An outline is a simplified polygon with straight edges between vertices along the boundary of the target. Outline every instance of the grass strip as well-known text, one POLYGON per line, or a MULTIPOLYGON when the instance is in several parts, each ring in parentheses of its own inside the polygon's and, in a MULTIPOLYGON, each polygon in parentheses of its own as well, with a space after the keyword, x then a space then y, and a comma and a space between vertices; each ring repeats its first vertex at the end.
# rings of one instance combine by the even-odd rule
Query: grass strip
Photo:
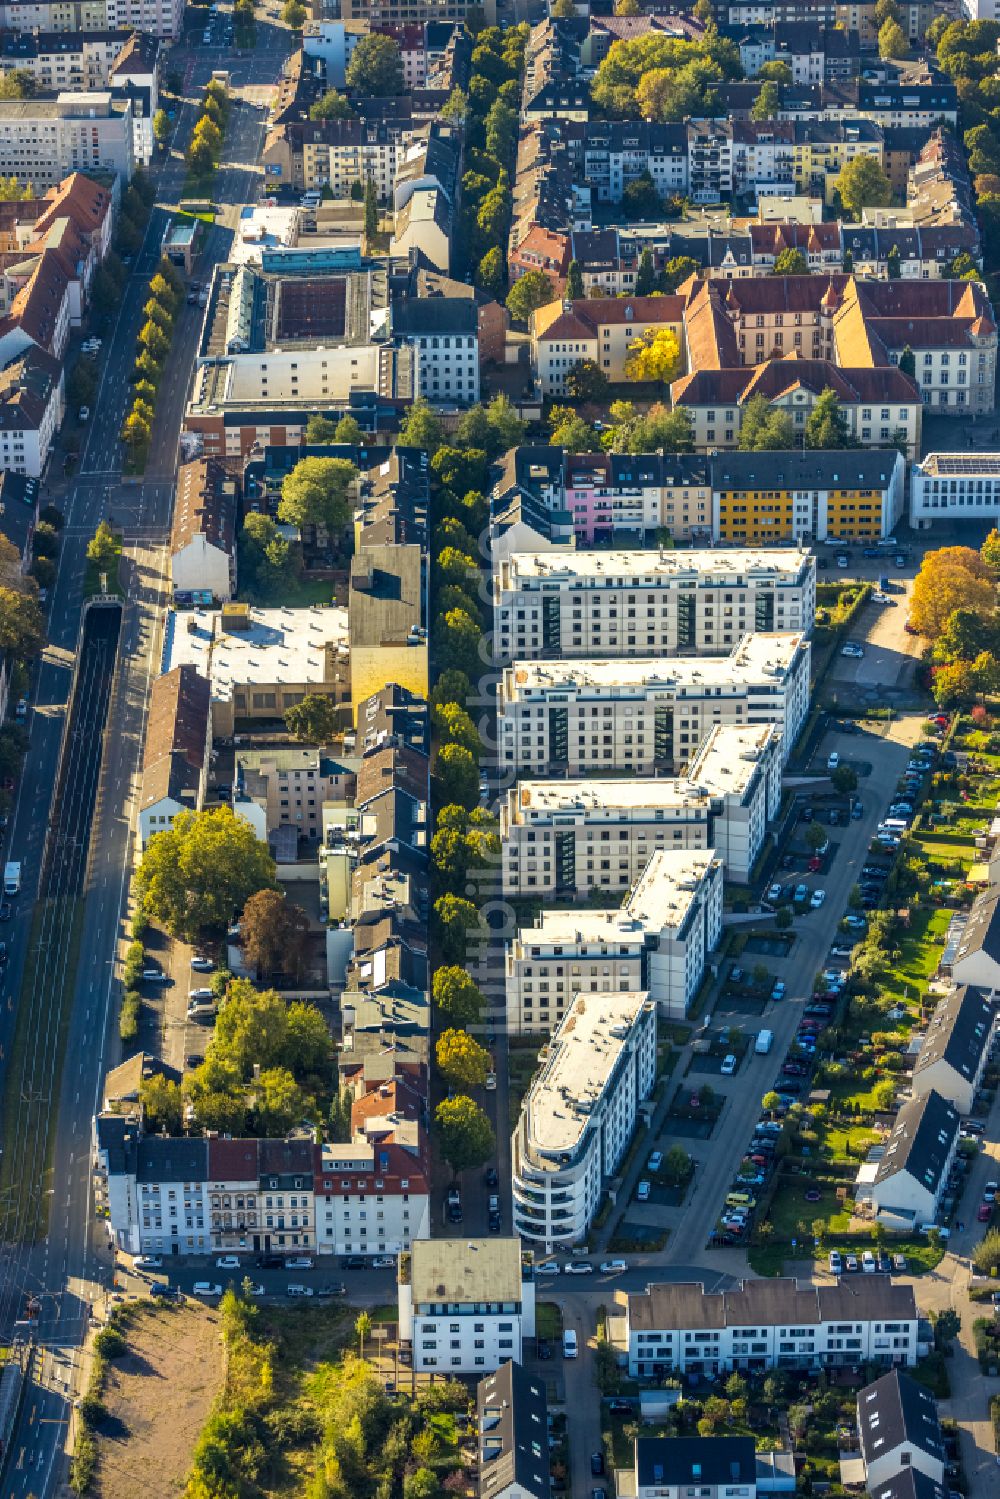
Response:
POLYGON ((5 1238, 11 1241, 33 1242, 47 1233, 50 1199, 46 1190, 51 1182, 60 1086, 82 940, 84 898, 47 898, 38 902, 33 916, 19 998, 2 1111, 2 1138, 9 1144, 0 1158, 0 1202, 34 1200, 34 1207, 25 1212, 19 1233, 5 1230, 5 1238), (39 1089, 22 1093, 30 1073, 30 1057, 39 1045, 39 1037, 54 1030, 55 1050, 49 1098, 39 1089), (41 946, 46 919, 57 904, 62 909, 59 926, 48 939, 47 949, 58 948, 57 959, 63 969, 55 982, 49 982, 46 975, 47 950, 41 946), (36 1140, 45 1141, 42 1182, 29 1179, 36 1140), (17 1125, 22 1108, 27 1111, 27 1130, 20 1135, 17 1125))

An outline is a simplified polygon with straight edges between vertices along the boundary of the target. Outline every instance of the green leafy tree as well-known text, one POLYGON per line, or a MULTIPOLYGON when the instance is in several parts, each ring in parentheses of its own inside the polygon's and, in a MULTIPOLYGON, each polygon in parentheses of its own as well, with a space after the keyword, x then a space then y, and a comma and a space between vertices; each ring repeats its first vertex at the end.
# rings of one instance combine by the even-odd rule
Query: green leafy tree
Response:
POLYGON ((379 211, 377 193, 374 179, 370 174, 366 179, 364 189, 364 232, 367 240, 371 242, 378 233, 379 227, 379 211))
POLYGON ((481 1022, 485 1008, 485 998, 467 971, 460 966, 446 965, 435 970, 432 982, 432 994, 439 1016, 453 1025, 467 1027, 481 1022))
POLYGON ((38 91, 38 86, 34 75, 30 70, 16 68, 0 75, 0 98, 9 99, 29 99, 34 97, 38 91))
POLYGON ((497 299, 501 298, 506 278, 506 263, 499 247, 494 245, 480 259, 475 275, 476 285, 497 299))
POLYGON ((103 571, 112 571, 117 568, 120 551, 120 544, 108 521, 101 521, 86 548, 88 560, 93 563, 96 569, 103 571))
POLYGON ((513 283, 507 295, 507 307, 512 317, 525 322, 535 310, 552 302, 556 294, 551 280, 543 271, 535 270, 526 273, 513 283))
POLYGON ((139 1095, 148 1131, 173 1135, 180 1134, 183 1128, 183 1098, 179 1084, 159 1073, 155 1073, 141 1082, 139 1095))
POLYGON ((839 401, 834 391, 825 388, 817 399, 806 423, 805 444, 807 448, 822 450, 847 449, 857 445, 850 432, 846 418, 841 409, 839 401))
POLYGON ((656 282, 656 275, 652 252, 647 245, 641 252, 636 274, 635 292, 636 296, 648 296, 654 291, 656 282))
POLYGON ((493 1155, 496 1143, 493 1129, 485 1112, 470 1098, 463 1095, 441 1101, 435 1112, 435 1131, 441 1156, 456 1174, 479 1167, 493 1155))
POLYGON ((287 1068, 278 1067, 262 1071, 249 1088, 248 1096, 259 1132, 266 1137, 283 1137, 312 1113, 314 1104, 287 1068))
POLYGON ((236 817, 228 806, 208 811, 178 813, 171 828, 155 834, 146 847, 136 880, 140 905, 149 918, 163 925, 172 935, 195 942, 203 932, 224 928, 253 892, 274 885, 275 864, 265 844, 259 841, 248 823, 236 817))
POLYGON ((312 104, 309 110, 309 116, 312 121, 331 120, 346 120, 353 117, 353 111, 349 101, 344 94, 335 89, 331 88, 324 93, 319 100, 312 104))
POLYGON ((836 188, 845 211, 856 219, 860 219, 862 210, 867 207, 885 207, 891 202, 891 185, 880 163, 874 156, 862 154, 855 157, 843 167, 836 180, 836 188))
POLYGON ((346 459, 309 457, 301 460, 284 478, 278 512, 280 520, 299 526, 323 526, 331 535, 344 531, 352 512, 350 493, 359 476, 356 467, 346 459))
POLYGON ((292 705, 285 711, 284 718, 286 726, 296 740, 319 745, 328 744, 333 738, 339 726, 338 709, 330 698, 322 694, 311 693, 306 695, 297 703, 292 705))
POLYGON ((167 145, 171 137, 173 128, 167 113, 163 109, 159 109, 153 114, 152 127, 155 140, 162 147, 167 145))
POLYGON ((839 765, 831 774, 830 779, 835 790, 842 795, 851 793, 858 788, 858 776, 856 770, 851 765, 839 765))
POLYGON ((337 422, 333 441, 338 444, 357 446, 363 446, 365 442, 365 436, 357 420, 353 416, 345 415, 337 422))
POLYGON ((462 805, 470 810, 478 804, 479 786, 479 776, 476 760, 468 748, 461 744, 451 743, 440 748, 435 764, 435 780, 442 803, 462 805))
POLYGON ((748 451, 791 450, 797 445, 794 425, 786 412, 772 406, 765 396, 758 395, 751 398, 743 410, 739 441, 739 450, 748 451))
POLYGON ((455 701, 434 706, 432 710, 432 719, 442 739, 464 747, 477 761, 483 751, 482 739, 468 711, 455 701))
POLYGON ((915 378, 916 370, 916 364, 914 352, 907 343, 900 355, 899 362, 899 368, 904 374, 908 375, 911 379, 915 378))
POLYGON ((765 81, 769 80, 779 84, 791 84, 793 80, 793 74, 789 63, 776 59, 771 61, 764 63, 757 74, 758 78, 765 81))
POLYGON ((801 251, 787 247, 776 257, 773 270, 773 274, 782 276, 803 275, 809 274, 809 265, 806 257, 801 251))
POLYGON ((566 290, 565 294, 568 300, 582 300, 585 294, 582 270, 578 260, 574 258, 570 261, 567 269, 566 290))
POLYGON ((480 648, 483 638, 481 626, 466 608, 458 607, 448 609, 436 622, 434 633, 440 659, 445 659, 471 679, 480 676, 484 667, 484 661, 480 654, 480 648))
POLYGON ((761 85, 759 92, 751 109, 751 118, 756 121, 764 121, 777 118, 780 110, 780 96, 778 83, 771 80, 765 80, 761 85))
POLYGON ((893 20, 887 20, 881 27, 878 34, 878 45, 880 57, 884 59, 902 59, 908 56, 909 48, 906 36, 898 22, 893 20))
POLYGON ((568 372, 566 378, 566 387, 568 395, 573 399, 585 403, 598 403, 606 398, 609 388, 609 380, 594 359, 584 359, 577 362, 568 372))
POLYGON ((447 893, 435 900, 434 913, 441 953, 448 964, 468 962, 472 933, 480 934, 481 930, 480 916, 476 908, 468 899, 447 893))
POLYGON ((482 1087, 485 1082, 490 1062, 489 1053, 464 1030, 448 1029, 439 1036, 436 1045, 436 1057, 438 1069, 451 1085, 466 1088, 482 1087))
POLYGON ((309 418, 306 429, 306 444, 311 445, 333 444, 336 440, 337 423, 318 413, 313 413, 309 418))
POLYGON ((439 417, 424 397, 413 402, 400 427, 399 436, 400 445, 421 448, 430 453, 434 453, 444 442, 444 429, 439 417))
POLYGON ((281 13, 282 21, 292 30, 301 30, 307 18, 307 11, 299 0, 285 0, 281 13))
POLYGON ((401 96, 404 91, 404 76, 400 46, 392 38, 372 32, 360 40, 353 51, 345 73, 346 87, 360 98, 385 98, 401 96))

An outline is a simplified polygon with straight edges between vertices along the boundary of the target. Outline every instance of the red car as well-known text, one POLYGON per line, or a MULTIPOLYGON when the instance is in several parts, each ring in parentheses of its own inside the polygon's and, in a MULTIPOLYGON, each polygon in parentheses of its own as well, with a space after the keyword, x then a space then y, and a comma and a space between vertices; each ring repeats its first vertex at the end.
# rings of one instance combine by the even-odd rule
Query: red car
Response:
POLYGON ((989 1222, 992 1216, 992 1208, 990 1204, 984 1202, 979 1207, 977 1214, 978 1221, 982 1223, 989 1222))
POLYGON ((818 855, 813 855, 810 859, 808 865, 809 871, 814 873, 820 870, 822 861, 818 855))

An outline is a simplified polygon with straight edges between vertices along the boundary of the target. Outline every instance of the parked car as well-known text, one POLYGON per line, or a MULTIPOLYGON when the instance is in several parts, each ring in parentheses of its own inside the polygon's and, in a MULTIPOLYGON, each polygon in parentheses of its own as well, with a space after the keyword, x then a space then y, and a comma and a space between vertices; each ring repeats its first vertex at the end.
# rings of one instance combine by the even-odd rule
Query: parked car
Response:
POLYGON ((663 1156, 661 1151, 657 1150, 651 1153, 647 1163, 647 1169, 654 1174, 660 1171, 663 1163, 663 1156))
POLYGON ((636 1200, 639 1202, 645 1202, 649 1200, 651 1191, 651 1184, 646 1180, 640 1180, 637 1186, 636 1193, 636 1200))
POLYGON ((170 983, 169 976, 160 969, 155 967, 147 967, 142 970, 142 980, 146 982, 161 983, 170 983))
POLYGON ((817 909, 821 907, 825 901, 826 895, 825 889, 817 889, 812 892, 810 899, 810 909, 817 909))
POLYGON ((557 1261, 553 1259, 549 1259, 538 1264, 535 1269, 535 1275, 547 1274, 558 1275, 560 1272, 560 1267, 557 1261))
POLYGON ((231 1270, 239 1268, 241 1263, 237 1255, 233 1254, 220 1256, 216 1260, 215 1267, 219 1269, 231 1270))
POLYGON ((210 972, 214 970, 215 964, 211 959, 202 955, 194 955, 191 960, 191 968, 196 971, 201 972, 210 972))
POLYGON ((568 1261, 564 1267, 563 1273, 569 1275, 588 1275, 593 1273, 594 1267, 589 1261, 568 1261))
POLYGON ((627 1269, 627 1262, 623 1259, 615 1259, 602 1262, 600 1266, 601 1273, 608 1274, 613 1274, 622 1272, 627 1269))
POLYGON ((286 1291, 287 1297, 296 1298, 313 1297, 314 1291, 312 1287, 298 1283, 288 1284, 286 1291))
POLYGON ((735 1055, 731 1054, 727 1054, 724 1058, 720 1070, 721 1075, 726 1076, 731 1076, 735 1073, 737 1065, 737 1059, 735 1055))
POLYGON ((134 1268, 139 1269, 155 1269, 162 1268, 163 1260, 161 1256, 155 1255, 138 1255, 133 1262, 134 1268))
POLYGON ((839 1251, 835 1250, 831 1250, 828 1259, 828 1264, 830 1272, 838 1275, 842 1273, 842 1259, 839 1251))
POLYGON ((194 1283, 192 1289, 192 1293, 197 1296, 208 1298, 221 1297, 222 1293, 222 1285, 206 1281, 199 1281, 194 1283))
POLYGON ((285 1269, 311 1269, 313 1265, 312 1257, 304 1256, 288 1258, 285 1262, 285 1269))
POLYGON ((371 1269, 394 1269, 396 1266, 396 1258, 392 1255, 383 1255, 372 1258, 371 1269))

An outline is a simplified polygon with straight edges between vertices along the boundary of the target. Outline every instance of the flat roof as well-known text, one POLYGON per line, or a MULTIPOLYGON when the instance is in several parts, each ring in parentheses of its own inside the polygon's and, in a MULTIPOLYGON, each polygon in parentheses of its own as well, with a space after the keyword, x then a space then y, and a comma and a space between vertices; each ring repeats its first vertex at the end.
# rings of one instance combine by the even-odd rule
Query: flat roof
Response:
POLYGON ((507 560, 511 585, 517 578, 570 579, 575 578, 612 580, 619 578, 633 583, 640 577, 679 579, 702 578, 730 586, 740 576, 768 577, 783 581, 795 580, 804 571, 815 570, 815 561, 806 550, 787 548, 773 550, 751 549, 679 551, 667 550, 586 550, 574 552, 514 552, 507 560))
POLYGON ((258 205, 247 205, 241 210, 238 226, 228 252, 228 259, 232 264, 261 263, 265 252, 294 246, 300 212, 299 208, 258 205))
POLYGON ((728 658, 681 657, 516 661, 504 672, 504 695, 511 701, 528 692, 609 688, 636 689, 662 687, 683 691, 705 687, 734 687, 787 675, 805 638, 800 632, 760 632, 744 636, 728 658))
POLYGON ((439 1238, 414 1240, 411 1247, 411 1296, 413 1305, 442 1302, 520 1302, 522 1294, 521 1244, 518 1237, 494 1237, 477 1239, 439 1238))
POLYGON ((700 746, 689 766, 689 779, 713 794, 721 793, 741 795, 754 775, 757 764, 771 743, 780 743, 781 733, 775 724, 752 725, 717 725, 712 728, 700 746))
POLYGON ((668 777, 652 778, 597 780, 519 780, 509 794, 514 804, 515 820, 520 820, 518 814, 532 812, 590 812, 599 809, 628 811, 645 808, 653 810, 677 806, 707 805, 708 795, 703 787, 686 778, 668 777))
POLYGON ((965 452, 930 453, 914 468, 924 476, 1000 476, 1000 452, 965 452))
MULTIPOLYGON (((577 996, 548 1043, 548 1059, 531 1087, 523 1105, 526 1116, 529 1149, 549 1155, 573 1153, 590 1124, 593 1112, 644 1008, 651 1003, 645 991, 577 996)), ((534 1154, 531 1161, 536 1168, 540 1159, 534 1154)))
POLYGON ((657 850, 652 855, 622 906, 616 909, 590 909, 584 906, 568 910, 542 910, 534 926, 520 929, 521 944, 605 941, 642 944, 644 932, 679 928, 687 917, 705 878, 719 861, 714 849, 699 850, 657 850))
POLYGON ((161 665, 163 674, 181 664, 191 664, 210 681, 214 701, 230 700, 235 687, 251 683, 309 683, 326 681, 327 649, 346 650, 349 636, 347 609, 334 607, 282 608, 261 609, 250 605, 246 614, 248 629, 223 629, 223 610, 193 610, 168 612, 161 665))

